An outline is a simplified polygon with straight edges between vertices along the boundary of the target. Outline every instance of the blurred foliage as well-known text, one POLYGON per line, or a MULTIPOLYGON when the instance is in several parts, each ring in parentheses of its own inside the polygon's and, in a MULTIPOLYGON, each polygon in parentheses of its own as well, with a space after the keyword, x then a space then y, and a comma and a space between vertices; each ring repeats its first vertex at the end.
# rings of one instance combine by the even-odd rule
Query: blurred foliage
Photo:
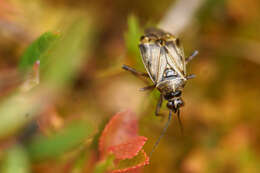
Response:
POLYGON ((29 152, 31 158, 35 160, 42 160, 57 157, 74 148, 77 147, 84 142, 85 139, 90 135, 92 130, 91 129, 87 123, 83 122, 73 122, 73 123, 69 125, 70 126, 63 129, 62 130, 62 131, 55 134, 50 137, 41 136, 37 136, 31 143, 28 148, 29 152))
MULTIPOLYGON (((45 105, 50 103, 54 96, 59 92, 72 80, 72 77, 79 67, 83 57, 82 52, 83 47, 85 44, 86 25, 78 21, 72 25, 72 26, 62 38, 53 45, 51 52, 42 52, 45 56, 46 62, 44 70, 41 74, 41 85, 31 92, 24 93, 22 92, 18 92, 7 98, 0 103, 0 111, 1 115, 0 120, 0 139, 20 128, 27 122, 31 120, 45 105)), ((28 56, 28 59, 35 58, 31 56, 28 56)), ((32 52, 36 52, 36 50, 31 50, 32 52)), ((37 45, 34 49, 38 49, 37 45)))
POLYGON ((106 160, 102 161, 96 165, 96 166, 93 172, 96 173, 104 173, 108 170, 112 168, 109 167, 113 167, 114 156, 112 155, 110 155, 106 160))
POLYGON ((29 159, 27 154, 25 150, 22 146, 18 145, 16 145, 6 151, 6 157, 3 162, 1 166, 1 172, 4 173, 15 173, 13 172, 22 173, 29 173, 30 171, 29 159))
POLYGON ((20 62, 19 67, 22 71, 28 70, 28 69, 32 68, 33 64, 38 60, 43 64, 44 60, 42 60, 42 55, 44 55, 44 52, 49 51, 51 51, 50 48, 53 43, 54 40, 58 38, 57 34, 54 34, 50 32, 47 32, 43 34, 36 40, 25 50, 24 54, 21 58, 20 62))
POLYGON ((138 20, 135 16, 131 15, 128 19, 128 29, 126 33, 125 32, 125 36, 126 50, 127 50, 129 55, 135 60, 135 64, 139 69, 142 68, 143 68, 143 66, 139 49, 139 44, 140 38, 143 33, 143 32, 140 26, 139 25, 138 20))
MULTIPOLYGON (((60 173, 104 172, 110 168, 113 158, 99 162, 98 139, 106 120, 117 112, 128 108, 137 113, 139 119, 140 135, 148 137, 143 151, 149 152, 161 132, 168 114, 165 103, 161 110, 162 117, 154 117, 155 106, 160 93, 156 90, 149 92, 141 92, 137 89, 150 85, 151 81, 145 83, 119 68, 124 64, 129 65, 141 72, 145 72, 138 47, 139 39, 148 23, 158 24, 169 12, 176 1, 164 0, 159 2, 155 0, 109 1, 80 0, 76 2, 68 0, 29 0, 25 2, 18 0, 0 0, 0 143, 0 152, 1 172, 11 172, 60 173), (25 92, 20 89, 30 78, 33 66, 36 60, 40 60, 40 83, 25 92), (30 130, 29 136, 24 134, 33 122, 41 128, 30 130), (23 70, 28 72, 25 76, 23 70), (82 121, 78 124, 73 122, 82 121)), ((172 123, 151 159, 150 164, 138 172, 174 172, 191 173, 218 172, 256 173, 260 172, 259 162, 260 142, 259 118, 260 109, 259 105, 260 43, 260 4, 259 0, 204 0, 188 27, 182 31, 180 37, 187 55, 196 48, 200 53, 187 67, 188 72, 196 74, 196 78, 188 82, 183 92, 185 106, 181 111, 181 116, 184 127, 184 136, 180 135, 176 117, 173 117, 172 123)), ((129 165, 122 162, 122 167, 129 165)), ((137 156, 142 160, 142 155, 137 156)))

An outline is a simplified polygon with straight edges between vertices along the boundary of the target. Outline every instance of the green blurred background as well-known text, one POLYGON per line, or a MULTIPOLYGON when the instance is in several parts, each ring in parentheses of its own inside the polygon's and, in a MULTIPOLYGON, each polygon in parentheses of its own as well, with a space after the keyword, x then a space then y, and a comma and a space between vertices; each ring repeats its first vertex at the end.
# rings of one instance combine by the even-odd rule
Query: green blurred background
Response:
MULTIPOLYGON (((64 0, 0 0, 0 145, 0 159, 2 167, 1 172, 27 172, 32 167, 35 172, 43 172, 54 173, 63 172, 61 168, 68 157, 76 153, 89 153, 88 149, 79 148, 65 156, 56 160, 45 160, 44 163, 30 162, 24 148, 27 144, 17 145, 21 135, 31 120, 37 117, 43 117, 42 129, 47 133, 63 128, 68 131, 65 135, 58 135, 47 141, 42 137, 29 144, 29 157, 37 160, 59 154, 71 147, 77 145, 77 141, 90 136, 86 143, 91 143, 94 135, 103 127, 105 122, 115 113, 129 108, 138 115, 140 134, 147 137, 148 141, 144 148, 148 154, 159 135, 166 121, 166 117, 155 117, 154 114, 158 92, 146 93, 138 90, 146 85, 143 81, 120 69, 123 64, 130 65, 140 71, 145 71, 141 62, 139 51, 137 46, 144 29, 149 26, 158 26, 180 37, 187 56, 197 49, 199 54, 188 66, 188 72, 196 74, 196 78, 188 82, 185 88, 183 96, 185 106, 180 113, 184 127, 184 136, 180 132, 175 116, 166 134, 151 158, 150 165, 144 167, 141 171, 146 172, 216 173, 221 172, 255 173, 260 172, 260 98, 260 0, 179 0, 175 1, 165 0, 158 1, 154 0, 133 0, 129 1, 115 0, 80 0, 76 1, 64 0), (54 48, 49 51, 51 55, 41 57, 40 82, 42 86, 25 93, 17 90, 25 77, 18 68, 25 50, 34 40, 47 31, 60 35, 65 32, 65 36, 55 42, 54 48), (53 148, 46 147, 41 140, 50 143, 54 143, 53 148), (18 118, 21 114, 25 114, 30 118, 18 118), (68 137, 74 139, 75 143, 68 141, 68 137), (36 151, 40 144, 40 149, 49 151, 36 151), (23 164, 23 169, 14 167, 23 164), (59 147, 60 153, 53 153, 59 147), (64 148, 60 148, 63 143, 67 144, 64 148), (82 126, 82 119, 86 123, 82 126), (50 117, 45 120, 44 116, 50 117)), ((87 157, 85 160, 79 159, 74 166, 73 173, 80 173, 78 166, 89 161, 87 157)), ((166 116, 168 112, 164 104, 162 111, 166 116)), ((39 52, 43 51, 40 46, 39 52)))

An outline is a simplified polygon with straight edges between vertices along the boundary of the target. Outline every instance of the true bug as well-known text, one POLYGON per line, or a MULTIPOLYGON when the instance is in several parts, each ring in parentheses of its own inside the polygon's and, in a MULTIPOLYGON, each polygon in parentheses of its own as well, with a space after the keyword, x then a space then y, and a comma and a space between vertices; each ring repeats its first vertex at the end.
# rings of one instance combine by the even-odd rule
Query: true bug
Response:
POLYGON ((162 133, 156 142, 152 151, 152 153, 165 133, 171 119, 172 115, 172 111, 177 114, 178 120, 180 124, 182 131, 182 126, 180 118, 180 107, 184 106, 184 103, 181 97, 183 89, 187 81, 195 77, 195 75, 187 75, 186 70, 186 64, 192 60, 198 53, 198 51, 194 51, 192 55, 187 58, 185 58, 183 49, 180 43, 180 40, 173 35, 167 32, 165 32, 159 29, 153 28, 146 30, 144 35, 140 39, 139 47, 141 54, 143 63, 146 69, 147 73, 139 72, 132 68, 123 64, 122 68, 126 70, 139 77, 147 77, 151 79, 154 84, 141 89, 142 91, 157 88, 161 94, 157 104, 155 114, 159 116, 159 111, 161 107, 163 100, 164 99, 168 101, 167 106, 169 110, 169 115, 168 120, 164 128, 162 133))

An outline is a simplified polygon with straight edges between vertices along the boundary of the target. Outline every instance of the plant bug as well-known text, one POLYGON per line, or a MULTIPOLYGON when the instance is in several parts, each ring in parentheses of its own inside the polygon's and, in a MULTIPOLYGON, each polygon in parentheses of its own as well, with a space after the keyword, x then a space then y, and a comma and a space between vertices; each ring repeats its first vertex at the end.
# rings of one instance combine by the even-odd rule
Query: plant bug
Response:
POLYGON ((126 70, 139 77, 143 77, 152 79, 153 85, 145 87, 141 89, 142 91, 147 90, 151 90, 157 88, 161 94, 159 99, 157 105, 155 113, 158 117, 162 103, 164 99, 168 101, 167 105, 169 112, 168 120, 160 136, 156 142, 153 149, 151 153, 152 153, 165 133, 167 129, 170 122, 172 116, 172 112, 176 113, 178 118, 179 123, 182 131, 182 124, 180 118, 180 108, 185 105, 181 97, 183 89, 187 81, 195 77, 195 75, 187 75, 186 70, 186 66, 198 53, 198 51, 194 51, 192 55, 187 58, 185 58, 183 49, 181 45, 180 40, 170 33, 164 31, 159 29, 151 28, 146 30, 144 35, 140 39, 139 47, 141 54, 143 63, 146 69, 147 73, 139 72, 132 68, 123 64, 122 68, 126 70))

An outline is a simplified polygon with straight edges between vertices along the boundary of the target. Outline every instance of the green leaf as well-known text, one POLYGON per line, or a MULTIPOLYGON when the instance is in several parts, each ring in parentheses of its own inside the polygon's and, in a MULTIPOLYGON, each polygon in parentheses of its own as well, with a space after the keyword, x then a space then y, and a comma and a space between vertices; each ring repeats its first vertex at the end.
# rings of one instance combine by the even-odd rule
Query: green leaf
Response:
POLYGON ((74 75, 79 70, 83 63, 82 62, 83 58, 86 58, 85 54, 87 53, 91 46, 91 39, 93 39, 91 35, 93 34, 89 29, 89 24, 84 21, 80 20, 76 20, 68 29, 65 35, 61 35, 61 37, 55 41, 52 47, 52 51, 47 55, 43 57, 48 63, 44 65, 44 68, 41 76, 41 83, 47 83, 50 87, 54 87, 55 89, 59 90, 60 87, 71 83, 74 75))
POLYGON ((140 56, 140 52, 138 46, 140 38, 143 32, 143 31, 140 27, 138 23, 138 21, 136 17, 132 15, 128 17, 128 30, 125 34, 125 40, 126 46, 128 53, 133 59, 137 66, 143 68, 143 64, 140 56))
POLYGON ((42 70, 40 75, 41 79, 40 85, 31 91, 26 93, 20 92, 16 92, 6 98, 1 100, 0 105, 0 140, 19 131, 22 127, 36 116, 40 114, 47 104, 51 104, 54 98, 55 98, 74 82, 73 80, 80 68, 89 58, 88 53, 90 52, 93 38, 92 28, 88 20, 75 19, 75 22, 72 23, 65 32, 62 32, 60 38, 54 41, 50 51, 47 52, 42 55, 47 62, 45 66, 41 63, 42 70))
POLYGON ((23 147, 17 145, 11 148, 6 152, 6 156, 3 161, 2 163, 0 172, 3 173, 28 173, 30 172, 29 167, 29 160, 26 152, 23 147))
POLYGON ((57 157, 58 156, 76 147, 80 144, 91 134, 92 130, 92 129, 89 125, 84 122, 74 122, 74 123, 64 129, 51 137, 41 136, 36 137, 29 146, 28 149, 30 155, 35 161, 40 160, 57 157))
POLYGON ((109 155, 106 159, 106 160, 99 162, 96 166, 94 170, 94 173, 103 173, 107 171, 108 170, 110 170, 108 169, 114 165, 113 163, 114 161, 114 157, 113 155, 109 155))
POLYGON ((43 34, 30 45, 25 51, 20 60, 19 65, 19 69, 24 72, 25 71, 31 68, 32 68, 33 64, 38 60, 42 61, 42 55, 50 49, 53 43, 58 37, 58 35, 51 32, 47 32, 43 34))

